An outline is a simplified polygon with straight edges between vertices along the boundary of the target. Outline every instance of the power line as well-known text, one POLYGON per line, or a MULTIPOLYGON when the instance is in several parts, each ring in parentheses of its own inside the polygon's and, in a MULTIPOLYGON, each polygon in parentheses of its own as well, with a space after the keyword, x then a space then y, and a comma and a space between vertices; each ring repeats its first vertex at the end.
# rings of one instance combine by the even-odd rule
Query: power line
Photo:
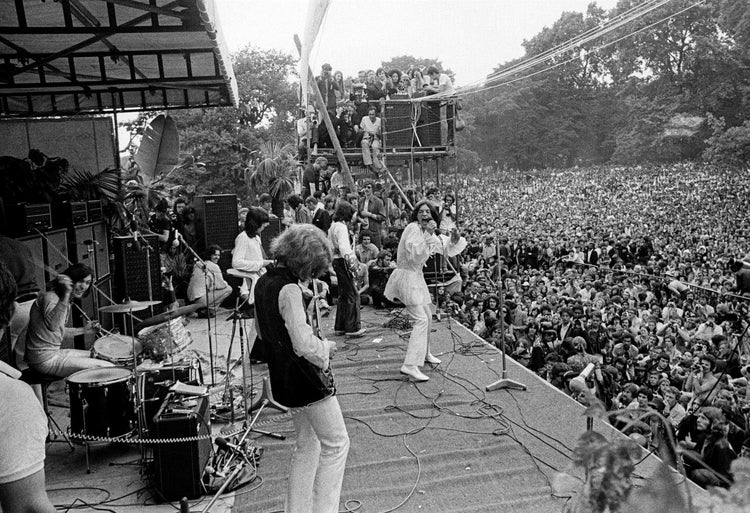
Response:
MULTIPOLYGON (((530 78, 574 61, 579 57, 573 57, 560 62, 543 69, 497 84, 487 85, 473 89, 464 88, 452 94, 465 95, 482 92, 530 78)), ((705 3, 705 0, 699 0, 699 1, 662 19, 655 22, 614 40, 593 48, 592 51, 597 51, 608 47, 642 32, 682 14, 687 11, 705 3)), ((439 95, 435 95, 431 98, 434 98, 439 95)))

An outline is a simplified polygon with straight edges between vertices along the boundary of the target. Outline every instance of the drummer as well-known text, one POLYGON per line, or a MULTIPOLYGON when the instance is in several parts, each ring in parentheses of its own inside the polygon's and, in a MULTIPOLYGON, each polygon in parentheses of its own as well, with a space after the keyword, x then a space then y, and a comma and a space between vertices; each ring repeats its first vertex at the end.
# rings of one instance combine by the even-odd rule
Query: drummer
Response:
POLYGON ((65 326, 70 315, 72 299, 80 299, 89 293, 93 277, 93 270, 84 264, 78 263, 72 265, 50 283, 50 290, 40 294, 30 309, 30 318, 26 341, 25 359, 33 370, 46 375, 65 377, 84 369, 115 366, 109 362, 92 358, 89 351, 61 348, 62 342, 66 338, 95 332, 96 323, 90 321, 84 328, 70 328, 65 326))
POLYGON ((200 305, 207 315, 212 315, 211 310, 222 304, 222 303, 232 292, 232 288, 224 279, 218 263, 221 257, 221 247, 212 243, 203 256, 203 263, 196 263, 188 286, 187 293, 188 300, 195 305, 200 305))

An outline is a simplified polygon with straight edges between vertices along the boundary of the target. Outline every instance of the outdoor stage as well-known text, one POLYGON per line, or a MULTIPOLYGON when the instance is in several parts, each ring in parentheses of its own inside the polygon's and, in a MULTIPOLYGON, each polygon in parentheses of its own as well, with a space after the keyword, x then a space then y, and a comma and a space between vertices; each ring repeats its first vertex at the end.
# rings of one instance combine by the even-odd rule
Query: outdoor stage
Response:
MULTIPOLYGON (((508 377, 527 385, 528 391, 485 391, 485 386, 500 378, 500 353, 452 320, 433 323, 432 352, 444 362, 437 368, 425 371, 432 379, 416 385, 399 373, 409 335, 382 326, 392 318, 384 311, 362 310, 366 336, 351 342, 339 337, 339 350, 332 361, 339 398, 351 441, 339 511, 382 512, 396 510, 406 512, 543 512, 562 511, 567 498, 555 496, 549 484, 556 471, 570 471, 570 455, 586 425, 583 407, 508 358, 508 377)), ((138 461, 139 453, 136 447, 113 444, 92 447, 92 474, 87 476, 82 446, 71 454, 65 444, 54 444, 48 449, 47 484, 53 504, 70 505, 77 497, 91 504, 131 493, 127 498, 99 506, 116 511, 137 511, 154 502, 137 465, 110 466, 110 462, 123 463, 138 461), (98 487, 59 491, 51 491, 74 487, 98 487)), ((266 409, 259 418, 263 429, 289 436, 283 441, 258 436, 254 442, 264 450, 258 470, 260 479, 221 499, 211 511, 281 512, 294 434, 290 416, 266 409)), ((217 365, 224 369, 231 323, 225 320, 229 311, 219 311, 217 365)), ((192 318, 188 327, 195 341, 189 349, 207 358, 206 320, 192 318)), ((637 486, 655 470, 656 458, 649 456, 636 466, 637 486)), ((593 428, 609 439, 623 435, 597 420, 593 428)), ((264 365, 253 365, 253 376, 256 389, 267 371, 264 365)), ((52 404, 68 402, 62 387, 52 394, 52 404)), ((63 427, 67 426, 67 409, 52 408, 63 427)), ((335 309, 323 322, 325 333, 331 333, 335 309)), ((191 502, 191 511, 202 511, 208 498, 191 502)), ((170 504, 147 507, 149 511, 175 511, 170 504)), ((213 423, 213 430, 217 435, 222 425, 213 423)))

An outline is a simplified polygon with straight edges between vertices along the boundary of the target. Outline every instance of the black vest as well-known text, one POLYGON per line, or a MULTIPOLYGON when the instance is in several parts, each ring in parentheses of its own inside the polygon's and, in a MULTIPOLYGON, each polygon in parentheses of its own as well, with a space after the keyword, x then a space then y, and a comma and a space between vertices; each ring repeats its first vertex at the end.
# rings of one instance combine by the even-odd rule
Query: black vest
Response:
POLYGON ((307 360, 295 354, 292 343, 278 308, 278 300, 281 289, 288 284, 297 284, 298 280, 285 268, 270 268, 268 272, 259 278, 255 287, 255 313, 259 332, 268 365, 272 390, 275 400, 288 407, 302 407, 321 400, 335 394, 335 386, 330 368, 325 372, 307 360))

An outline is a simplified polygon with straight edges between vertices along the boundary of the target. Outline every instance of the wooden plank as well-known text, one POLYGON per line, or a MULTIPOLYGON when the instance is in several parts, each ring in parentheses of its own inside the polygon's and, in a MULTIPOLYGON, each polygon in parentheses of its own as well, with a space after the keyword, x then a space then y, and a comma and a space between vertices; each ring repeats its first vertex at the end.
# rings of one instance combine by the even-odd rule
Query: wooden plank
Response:
MULTIPOLYGON (((323 118, 338 158, 344 178, 346 184, 352 192, 356 192, 356 187, 341 146, 328 113, 320 91, 315 80, 312 70, 308 66, 308 73, 314 85, 313 89, 315 93, 316 99, 322 107, 323 118)), ((301 56, 301 43, 298 35, 294 34, 294 41, 298 51, 301 56)))

